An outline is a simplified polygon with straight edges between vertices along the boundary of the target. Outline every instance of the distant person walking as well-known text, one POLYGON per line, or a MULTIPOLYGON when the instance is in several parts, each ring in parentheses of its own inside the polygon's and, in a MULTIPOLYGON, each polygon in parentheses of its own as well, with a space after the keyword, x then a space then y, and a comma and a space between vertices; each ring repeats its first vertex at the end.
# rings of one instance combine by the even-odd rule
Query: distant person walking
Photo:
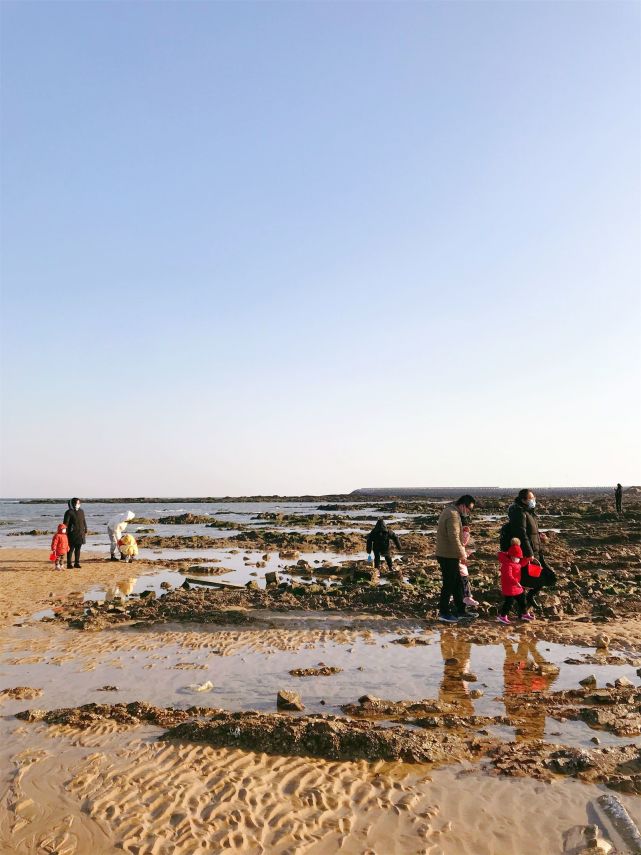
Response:
POLYGON ((68 509, 65 513, 64 518, 64 523, 67 528, 67 534, 69 545, 69 551, 67 554, 67 568, 71 570, 73 562, 73 567, 80 568, 80 558, 81 548, 86 542, 87 526, 84 512, 81 508, 79 498, 75 497, 68 502, 68 509))
POLYGON ((382 556, 385 560, 389 571, 393 572, 393 566, 391 554, 391 541, 395 544, 396 548, 400 550, 401 546, 400 541, 395 532, 388 528, 384 520, 382 518, 377 521, 374 527, 367 536, 366 548, 368 553, 374 552, 374 560, 375 568, 380 569, 382 556))
POLYGON ((436 538, 436 556, 442 575, 442 584, 439 601, 439 620, 449 623, 455 623, 459 619, 478 617, 476 612, 466 612, 462 580, 459 565, 467 565, 468 559, 467 551, 463 542, 462 517, 469 517, 475 505, 475 498, 466 493, 454 502, 445 506, 439 517, 436 538), (452 614, 450 602, 453 598, 455 614, 452 614))
POLYGON ((132 511, 117 514, 110 518, 107 524, 107 529, 110 542, 110 560, 114 561, 118 560, 116 553, 118 549, 118 543, 127 527, 129 521, 133 520, 135 515, 132 511))
POLYGON ((623 492, 622 485, 618 482, 614 492, 615 496, 616 513, 621 515, 622 511, 622 496, 623 492))
POLYGON ((524 567, 521 576, 521 584, 528 589, 526 597, 526 604, 530 615, 532 607, 540 607, 535 598, 543 587, 553 587, 556 583, 556 572, 546 563, 542 542, 545 536, 539 532, 535 493, 526 488, 519 491, 513 503, 508 509, 508 515, 509 525, 507 534, 510 539, 518 538, 525 558, 535 559, 542 567, 542 571, 539 577, 531 577, 524 567))

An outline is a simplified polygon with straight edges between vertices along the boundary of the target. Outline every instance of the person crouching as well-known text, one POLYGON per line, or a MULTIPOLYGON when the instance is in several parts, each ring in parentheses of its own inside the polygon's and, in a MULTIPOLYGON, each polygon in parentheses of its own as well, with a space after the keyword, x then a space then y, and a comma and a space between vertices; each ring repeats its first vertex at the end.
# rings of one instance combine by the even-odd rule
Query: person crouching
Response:
POLYGON ((67 529, 66 524, 62 523, 58 525, 56 534, 52 537, 51 552, 55 557, 55 570, 62 570, 66 556, 70 549, 67 534, 67 529))
POLYGON ((512 538, 510 547, 507 552, 499 552, 498 556, 500 564, 501 582, 501 589, 504 599, 496 620, 503 624, 511 624, 508 616, 513 604, 517 606, 518 613, 520 620, 529 621, 533 619, 533 615, 527 612, 525 598, 524 589, 521 583, 521 568, 531 563, 529 558, 524 558, 519 538, 512 538))
POLYGON ((138 546, 135 537, 129 533, 125 533, 118 541, 118 545, 122 558, 127 562, 132 562, 138 554, 138 546))

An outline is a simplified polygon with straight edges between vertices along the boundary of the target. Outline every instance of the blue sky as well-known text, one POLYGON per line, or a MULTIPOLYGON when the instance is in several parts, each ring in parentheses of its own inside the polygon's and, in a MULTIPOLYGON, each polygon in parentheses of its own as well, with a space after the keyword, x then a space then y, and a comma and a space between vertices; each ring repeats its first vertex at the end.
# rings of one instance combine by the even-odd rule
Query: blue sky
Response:
POLYGON ((641 7, 636 3, 110 3, 2 3, 2 446, 0 495, 174 495, 344 491, 360 486, 578 485, 641 482, 640 285, 641 7))

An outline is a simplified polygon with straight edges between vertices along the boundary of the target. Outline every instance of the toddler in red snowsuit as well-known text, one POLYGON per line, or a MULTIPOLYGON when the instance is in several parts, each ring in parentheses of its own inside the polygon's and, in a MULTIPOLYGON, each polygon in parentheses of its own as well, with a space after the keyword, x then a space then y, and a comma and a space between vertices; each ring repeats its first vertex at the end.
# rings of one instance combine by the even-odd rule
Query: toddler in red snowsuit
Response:
POLYGON ((498 557, 500 562, 501 582, 501 590, 504 596, 504 600, 501 606, 496 621, 505 624, 511 624, 508 615, 513 605, 517 605, 520 620, 531 621, 534 617, 527 611, 524 590, 521 584, 521 568, 531 563, 529 558, 523 558, 519 538, 512 538, 510 547, 507 552, 499 552, 498 557))
POLYGON ((69 545, 66 531, 67 531, 65 523, 58 524, 57 532, 53 537, 51 545, 51 552, 55 557, 55 569, 63 569, 64 560, 66 555, 69 551, 69 545))

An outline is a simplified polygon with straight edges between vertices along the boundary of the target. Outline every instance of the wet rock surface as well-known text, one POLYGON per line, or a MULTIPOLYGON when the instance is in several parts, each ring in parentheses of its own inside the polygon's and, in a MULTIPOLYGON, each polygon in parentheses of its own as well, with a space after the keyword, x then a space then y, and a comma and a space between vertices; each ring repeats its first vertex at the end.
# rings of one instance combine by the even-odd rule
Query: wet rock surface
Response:
POLYGON ((48 711, 37 709, 26 710, 16 714, 16 718, 30 722, 42 721, 48 724, 68 725, 82 730, 107 720, 126 726, 134 726, 145 723, 157 725, 161 727, 172 727, 179 723, 191 719, 195 716, 210 712, 209 708, 192 707, 186 710, 158 707, 138 701, 126 704, 102 704, 90 703, 78 707, 57 709, 48 711))
POLYGON ((436 728, 441 727, 452 730, 476 730, 497 724, 510 724, 509 719, 503 716, 462 715, 458 703, 446 703, 432 699, 416 701, 407 700, 395 701, 376 698, 370 695, 359 697, 358 704, 343 704, 342 711, 351 717, 362 719, 382 719, 405 723, 428 728, 436 728))
POLYGON ((555 747, 542 742, 526 743, 502 743, 489 751, 491 766, 499 773, 516 777, 530 777, 545 780, 551 780, 558 775, 576 778, 588 783, 602 783, 615 790, 626 793, 641 794, 641 749, 634 745, 599 748, 591 750, 567 747, 555 747))
POLYGON ((343 668, 324 665, 322 662, 316 667, 292 669, 288 672, 292 676, 300 677, 317 676, 331 676, 342 672, 343 668))
POLYGON ((447 758, 472 759, 486 746, 482 740, 464 740, 451 736, 436 737, 402 728, 381 728, 370 722, 354 722, 330 716, 312 716, 294 717, 256 713, 221 713, 213 714, 207 721, 189 722, 171 729, 163 738, 205 742, 216 747, 239 747, 245 750, 265 752, 269 754, 316 757, 331 760, 400 760, 411 763, 429 763, 442 762, 447 758))
POLYGON ((5 699, 9 700, 30 700, 39 697, 43 694, 43 690, 39 688, 35 688, 22 686, 4 689, 0 693, 0 702, 5 699))

